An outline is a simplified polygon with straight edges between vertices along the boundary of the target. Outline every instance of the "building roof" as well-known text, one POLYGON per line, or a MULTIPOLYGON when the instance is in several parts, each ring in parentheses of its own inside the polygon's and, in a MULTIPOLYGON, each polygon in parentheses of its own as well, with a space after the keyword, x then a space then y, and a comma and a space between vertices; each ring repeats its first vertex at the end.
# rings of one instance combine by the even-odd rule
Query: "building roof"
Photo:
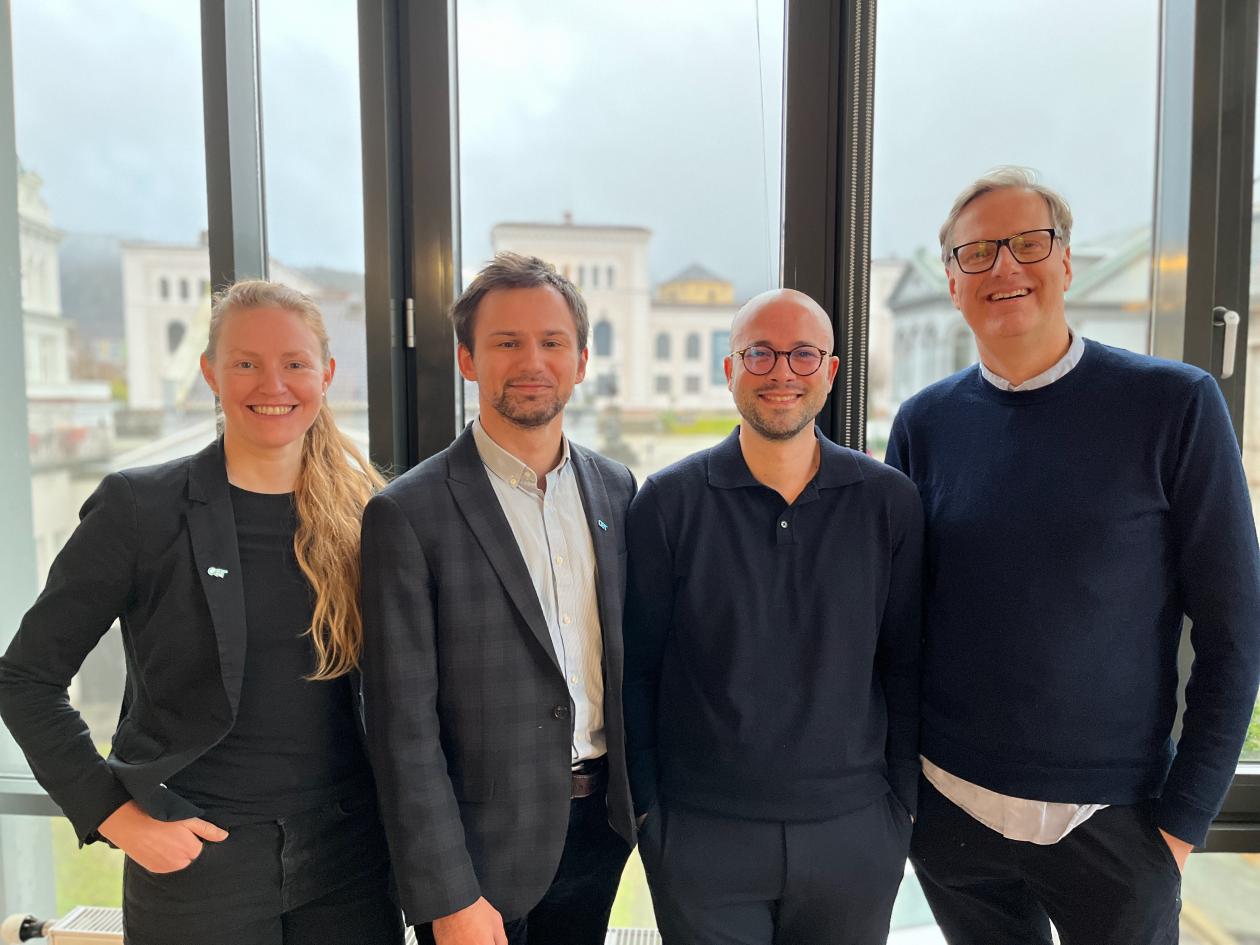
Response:
POLYGON ((665 285, 683 282, 715 282, 726 283, 730 281, 715 274, 698 263, 694 263, 660 285, 665 285))

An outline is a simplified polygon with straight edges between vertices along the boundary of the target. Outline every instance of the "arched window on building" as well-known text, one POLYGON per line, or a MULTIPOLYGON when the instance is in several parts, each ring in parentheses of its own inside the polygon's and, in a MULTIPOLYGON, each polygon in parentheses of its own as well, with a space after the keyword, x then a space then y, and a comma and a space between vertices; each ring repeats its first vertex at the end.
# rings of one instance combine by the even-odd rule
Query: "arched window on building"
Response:
POLYGON ((701 359, 701 336, 697 333, 691 333, 687 335, 685 343, 685 353, 687 360, 695 361, 701 359))
POLYGON ((670 335, 664 331, 656 335, 655 342, 655 356, 657 360, 669 360, 671 357, 671 342, 670 335))
POLYGON ((608 320, 604 319, 595 325, 593 330, 594 352, 597 357, 608 357, 612 356, 613 338, 613 327, 608 320))
POLYGON ((185 324, 179 321, 173 321, 169 322, 166 328, 168 352, 172 354, 176 351, 186 334, 187 328, 185 324))
POLYGON ((169 299, 170 295, 170 285, 168 277, 160 277, 158 286, 160 299, 165 300, 169 299))

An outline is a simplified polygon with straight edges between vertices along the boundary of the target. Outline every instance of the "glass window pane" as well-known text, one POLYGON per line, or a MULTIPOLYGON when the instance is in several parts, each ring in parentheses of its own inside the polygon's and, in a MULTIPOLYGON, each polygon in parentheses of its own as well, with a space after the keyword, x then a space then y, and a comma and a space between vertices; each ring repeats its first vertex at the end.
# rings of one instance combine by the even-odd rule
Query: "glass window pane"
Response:
MULTIPOLYGON (((23 344, 26 369, 26 402, 0 404, 0 426, 14 430, 25 413, 31 471, 28 499, 34 534, 6 536, 28 548, 41 586, 52 560, 77 525, 79 507, 108 470, 152 464, 192 452, 214 439, 213 405, 197 370, 209 317, 199 4, 193 0, 156 4, 124 0, 66 5, 20 0, 11 4, 14 60, 23 344)), ((80 853, 68 823, 61 819, 4 818, 0 868, 41 869, 55 853, 56 910, 82 904, 118 904, 121 858, 100 844, 80 853), (8 843, 17 834, 30 837, 21 847, 8 843)), ((116 628, 108 631, 71 684, 70 698, 82 713, 98 746, 106 751, 118 717, 124 674, 123 650, 116 628)), ((6 769, 21 768, 21 758, 6 745, 1 755, 6 769)), ((55 908, 50 904, 4 903, 6 911, 55 908)), ((27 604, 38 588, 12 589, 27 604)), ((9 492, 21 494, 27 484, 3 483, 9 492)), ((1 629, 5 641, 15 627, 1 629)))
MULTIPOLYGON (((1249 305, 1247 343, 1246 380, 1242 442, 1244 465, 1247 471, 1254 514, 1260 517, 1260 184, 1256 184, 1253 196, 1249 305)), ((1257 701, 1243 751, 1244 761, 1260 762, 1260 700, 1257 701)), ((1254 148, 1255 159, 1254 178, 1260 180, 1260 145, 1254 148)), ((1257 123, 1254 128, 1260 129, 1260 94, 1257 98, 1257 123)))
POLYGON ((323 312, 337 369, 327 397, 341 428, 355 439, 366 456, 368 450, 366 338, 363 275, 363 214, 359 107, 357 5, 353 0, 319 4, 302 3, 295 0, 264 0, 259 5, 260 53, 268 246, 271 278, 303 290, 317 302, 323 312))
MULTIPOLYGON (((592 5, 569 0, 541 5, 511 0, 461 0, 458 27, 461 240, 465 284, 496 250, 509 250, 541 256, 574 281, 586 295, 593 330, 586 382, 577 389, 566 413, 566 427, 573 439, 628 464, 640 482, 652 471, 718 441, 737 421, 722 370, 731 320, 739 305, 753 294, 778 285, 783 0, 746 5, 713 0, 592 5)), ((611 921, 617 927, 655 927, 638 857, 631 859, 611 921)), ((467 418, 478 410, 475 386, 465 389, 467 418)))
MULTIPOLYGON (((463 0, 458 27, 461 240, 465 284, 496 250, 511 250, 541 256, 576 283, 586 295, 593 332, 587 377, 569 405, 566 425, 574 439, 627 462, 638 478, 717 441, 737 422, 721 368, 731 318, 745 298, 778 284, 783 3, 731 4, 719 1, 592 6, 569 0, 539 8, 514 0, 463 0)), ((469 384, 465 400, 468 419, 477 412, 476 390, 469 384)))
POLYGON ((876 58, 868 443, 874 455, 882 457, 896 406, 924 386, 978 361, 972 334, 951 302, 936 235, 957 193, 995 164, 1021 164, 1038 170, 1042 181, 1065 195, 1076 217, 1070 242, 1075 278, 1066 300, 1067 321, 1087 338, 1138 351, 1149 351, 1150 230, 1154 180, 1159 6, 1146 0, 1124 0, 1104 5, 1077 0, 1057 4, 1054 17, 1031 18, 1018 7, 996 4, 981 21, 958 16, 955 6, 888 0, 880 3, 876 58), (1106 166, 1123 172, 1101 171, 1098 141, 1106 141, 1106 166), (931 141, 931 160, 924 161, 924 141, 931 141), (983 105, 969 97, 983 89, 983 105), (1029 94, 1030 79, 1041 91, 1029 94))

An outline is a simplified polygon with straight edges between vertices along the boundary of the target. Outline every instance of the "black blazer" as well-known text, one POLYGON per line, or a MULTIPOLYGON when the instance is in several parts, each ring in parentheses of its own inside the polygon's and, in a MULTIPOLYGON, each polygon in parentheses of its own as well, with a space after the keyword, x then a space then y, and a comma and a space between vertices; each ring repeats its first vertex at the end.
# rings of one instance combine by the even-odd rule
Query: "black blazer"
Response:
POLYGON ((0 665, 0 714, 30 762, 37 779, 72 822, 82 843, 94 840, 98 825, 125 801, 133 798, 152 816, 169 821, 197 815, 198 809, 165 788, 162 783, 215 745, 234 724, 244 665, 246 624, 238 548, 221 440, 190 457, 108 475, 82 508, 80 524, 53 563, 45 589, 25 616, 0 665), (84 659, 117 617, 121 622, 128 678, 120 720, 108 758, 101 758, 79 713, 68 703, 68 685, 84 659))
MULTIPOLYGON (((558 865, 569 820, 573 707, 529 573, 483 465, 469 428, 449 448, 404 474, 367 505, 363 528, 364 696, 368 742, 401 903, 411 925, 456 912, 483 896, 508 919, 525 915, 547 891, 558 865)), ((625 761, 621 700, 622 658, 621 625, 625 575, 624 514, 634 490, 634 479, 625 467, 571 443, 571 456, 594 546, 603 639, 604 718, 609 764, 608 811, 610 824, 631 845, 634 835, 625 761)))

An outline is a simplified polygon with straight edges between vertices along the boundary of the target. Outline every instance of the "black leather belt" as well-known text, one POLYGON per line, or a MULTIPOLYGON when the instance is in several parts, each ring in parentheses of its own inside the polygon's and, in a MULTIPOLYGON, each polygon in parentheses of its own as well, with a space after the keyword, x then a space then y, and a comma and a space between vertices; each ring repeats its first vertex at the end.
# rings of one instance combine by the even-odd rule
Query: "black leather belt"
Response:
POLYGON ((571 799, 578 799, 588 797, 604 790, 607 784, 607 759, 605 755, 599 758, 580 762, 572 767, 571 799))

